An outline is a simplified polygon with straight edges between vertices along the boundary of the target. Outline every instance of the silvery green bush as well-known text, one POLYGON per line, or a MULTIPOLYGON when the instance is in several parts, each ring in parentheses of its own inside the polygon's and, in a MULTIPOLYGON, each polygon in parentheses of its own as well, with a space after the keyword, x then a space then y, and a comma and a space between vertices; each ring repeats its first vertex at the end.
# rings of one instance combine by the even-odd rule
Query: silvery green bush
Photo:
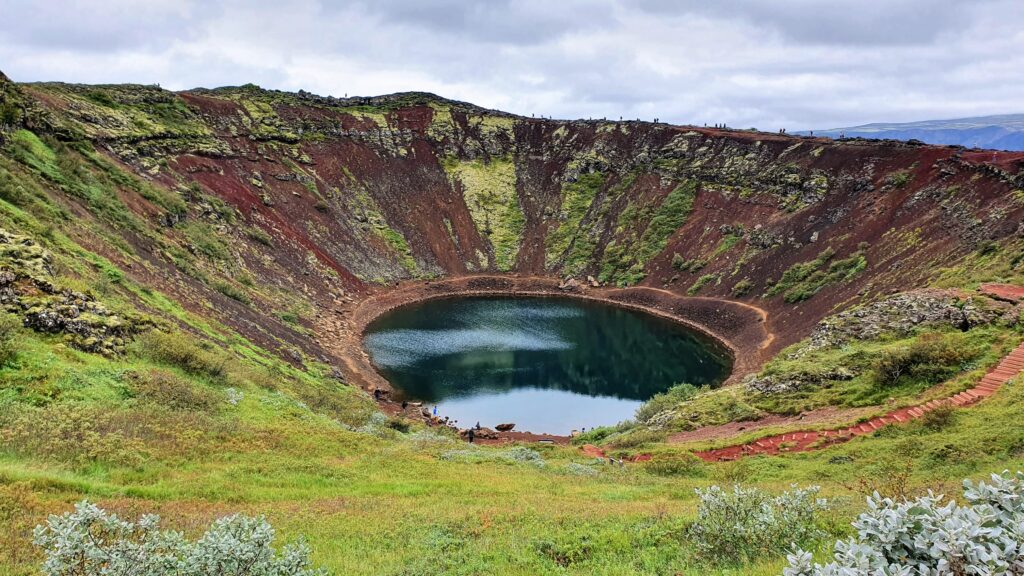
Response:
POLYGON ((86 501, 76 504, 74 512, 50 516, 45 524, 35 527, 34 542, 46 555, 41 571, 47 576, 317 576, 325 573, 310 567, 308 546, 301 542, 285 546, 278 552, 273 546, 275 531, 264 518, 235 515, 219 519, 196 541, 189 541, 179 532, 160 529, 158 515, 142 516, 137 523, 125 521, 86 501))
POLYGON ((794 543, 808 544, 823 537, 824 533, 819 527, 818 514, 830 507, 828 501, 817 497, 819 487, 798 488, 794 485, 791 490, 776 496, 758 489, 735 486, 730 492, 715 485, 704 490, 698 489, 699 502, 697 519, 686 532, 699 558, 714 563, 739 563, 762 557, 778 555, 793 548, 794 543))
POLYGON ((1001 475, 993 474, 990 483, 964 481, 964 506, 932 494, 909 501, 896 502, 889 498, 882 498, 876 493, 868 499, 868 508, 853 524, 857 531, 857 537, 835 543, 834 562, 824 565, 812 564, 812 554, 799 550, 788 556, 790 566, 784 570, 784 576, 914 576, 963 575, 996 576, 1024 574, 1024 473, 1018 472, 1014 477, 1005 472, 1001 475))

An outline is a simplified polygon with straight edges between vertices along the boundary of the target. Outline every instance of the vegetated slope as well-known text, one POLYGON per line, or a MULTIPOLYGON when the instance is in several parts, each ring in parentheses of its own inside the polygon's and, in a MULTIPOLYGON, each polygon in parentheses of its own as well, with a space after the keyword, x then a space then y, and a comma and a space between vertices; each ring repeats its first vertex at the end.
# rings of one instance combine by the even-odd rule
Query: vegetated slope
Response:
MULTIPOLYGON (((1020 464, 1022 440, 1005 425, 1021 418, 1020 389, 1011 385, 970 412, 932 426, 901 429, 819 453, 734 466, 696 462, 658 440, 697 424, 832 405, 878 406, 896 390, 901 399, 934 385, 956 389, 1020 339, 1015 327, 998 323, 1015 310, 1009 303, 979 305, 973 329, 926 337, 911 331, 923 305, 935 330, 965 304, 948 295, 891 301, 887 293, 932 284, 969 288, 980 280, 1020 281, 1021 156, 881 142, 847 142, 641 123, 526 119, 421 94, 339 100, 241 87, 173 93, 149 86, 16 85, 0 78, 0 424, 0 570, 36 574, 39 558, 30 545, 32 526, 86 495, 125 515, 159 510, 174 527, 190 530, 230 511, 265 512, 286 536, 307 535, 316 561, 339 573, 702 573, 735 570, 738 560, 704 556, 684 537, 695 486, 746 480, 777 488, 795 481, 825 483, 827 493, 849 493, 845 485, 902 470, 894 455, 915 465, 906 480, 914 485, 1020 464), (739 300, 767 310, 773 351, 808 336, 792 356, 780 354, 748 385, 650 404, 639 427, 612 440, 609 454, 656 451, 650 466, 614 468, 557 445, 470 450, 448 432, 380 413, 367 396, 340 381, 340 359, 317 331, 323 318, 343 317, 344 303, 388 291, 394 282, 479 272, 582 278, 739 300), (916 373, 876 387, 871 359, 906 343, 916 373), (881 311, 837 316, 822 335, 818 320, 863 300, 881 311), (866 337, 865 318, 898 334, 892 341, 866 337)), ((777 573, 777 556, 744 559, 746 572, 777 573)))
MULTIPOLYGON (((12 122, 5 138, 26 156, 42 136, 114 173, 133 172, 171 202, 121 187, 118 200, 143 233, 114 224, 128 246, 118 250, 101 238, 82 240, 144 283, 155 283, 195 309, 214 301, 207 313, 263 343, 283 341, 316 354, 324 353, 281 317, 297 319, 285 309, 297 300, 313 314, 345 294, 358 295, 398 280, 487 271, 596 278, 605 283, 661 287, 693 295, 738 298, 768 310, 777 348, 796 341, 830 310, 855 301, 924 284, 946 266, 988 244, 1014 237, 1024 206, 1020 193, 1024 155, 963 152, 959 149, 876 142, 849 142, 627 122, 544 120, 518 117, 418 93, 369 98, 336 99, 268 91, 251 86, 173 93, 150 86, 92 86, 34 84, 7 88, 30 107, 25 131, 12 122)), ((103 219, 102 209, 87 199, 68 198, 85 217, 103 219)), ((37 167, 39 178, 54 180, 37 167)))
POLYGON ((906 140, 918 140, 929 144, 965 146, 966 147, 1017 151, 1024 150, 1024 113, 999 115, 942 120, 932 120, 902 123, 874 123, 852 127, 823 130, 814 130, 815 134, 834 138, 843 135, 852 138, 868 138, 906 140))

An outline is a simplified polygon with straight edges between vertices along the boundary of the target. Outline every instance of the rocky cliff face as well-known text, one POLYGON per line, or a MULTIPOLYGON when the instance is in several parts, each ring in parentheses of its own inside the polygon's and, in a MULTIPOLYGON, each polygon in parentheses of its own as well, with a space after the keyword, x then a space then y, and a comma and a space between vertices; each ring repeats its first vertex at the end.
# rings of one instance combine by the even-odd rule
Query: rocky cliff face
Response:
POLYGON ((606 284, 651 286, 689 295, 737 299, 767 310, 776 348, 798 340, 830 311, 894 291, 929 285, 945 269, 993 249, 1016 249, 1024 206, 1024 154, 983 152, 891 142, 845 141, 636 122, 564 121, 518 117, 424 94, 341 99, 267 91, 252 86, 174 93, 150 86, 13 85, 0 77, 0 105, 11 175, 36 178, 54 202, 91 225, 80 229, 77 239, 144 284, 149 284, 261 341, 322 354, 303 332, 313 315, 327 313, 335 302, 381 289, 397 281, 488 272, 596 279, 606 284), (99 188, 117 207, 88 192, 99 188))

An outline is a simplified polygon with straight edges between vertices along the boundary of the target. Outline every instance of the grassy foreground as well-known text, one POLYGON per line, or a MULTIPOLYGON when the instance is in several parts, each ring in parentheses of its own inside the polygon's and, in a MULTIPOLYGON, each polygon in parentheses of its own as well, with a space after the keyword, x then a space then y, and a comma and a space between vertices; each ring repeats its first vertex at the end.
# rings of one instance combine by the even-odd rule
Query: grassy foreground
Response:
POLYGON ((654 464, 619 467, 589 460, 572 447, 475 448, 430 430, 375 416, 362 396, 339 394, 330 416, 293 397, 288 385, 308 395, 306 388, 331 384, 282 369, 277 387, 245 376, 253 363, 234 358, 221 365, 216 353, 172 337, 150 338, 121 358, 107 359, 68 348, 56 339, 18 330, 18 350, 2 371, 5 395, 2 411, 3 454, 0 458, 0 518, 8 528, 0 541, 0 567, 9 574, 34 574, 39 558, 29 543, 31 528, 51 512, 63 511, 84 497, 129 517, 152 511, 162 514, 167 525, 197 534, 214 518, 234 512, 266 514, 285 540, 305 536, 319 565, 343 574, 633 574, 780 573, 781 558, 740 566, 712 566, 689 546, 683 531, 695 512, 695 487, 738 482, 780 492, 792 483, 821 485, 825 496, 838 498, 839 506, 826 521, 832 533, 841 534, 869 491, 910 495, 930 487, 957 494, 957 480, 1024 466, 1024 433, 1006 426, 1024 417, 1024 391, 1016 382, 979 406, 957 412, 938 427, 919 424, 881 430, 874 436, 818 452, 709 465, 663 450, 654 464), (31 402, 23 386, 15 397, 9 384, 45 373, 59 401, 31 402))

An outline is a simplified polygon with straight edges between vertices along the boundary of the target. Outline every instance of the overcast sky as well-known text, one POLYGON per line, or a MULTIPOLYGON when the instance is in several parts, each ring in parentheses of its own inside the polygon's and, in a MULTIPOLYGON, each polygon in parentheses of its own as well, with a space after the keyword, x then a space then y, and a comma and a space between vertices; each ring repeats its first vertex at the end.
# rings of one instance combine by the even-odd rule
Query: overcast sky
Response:
POLYGON ((838 127, 876 121, 905 121, 1024 111, 1024 0, 479 0, 254 1, 240 0, 114 0, 78 1, 0 0, 0 69, 16 81, 58 80, 91 83, 158 83, 170 90, 255 83, 264 87, 340 96, 419 90, 512 112, 565 118, 624 117, 697 124, 721 122, 770 130, 838 127))

